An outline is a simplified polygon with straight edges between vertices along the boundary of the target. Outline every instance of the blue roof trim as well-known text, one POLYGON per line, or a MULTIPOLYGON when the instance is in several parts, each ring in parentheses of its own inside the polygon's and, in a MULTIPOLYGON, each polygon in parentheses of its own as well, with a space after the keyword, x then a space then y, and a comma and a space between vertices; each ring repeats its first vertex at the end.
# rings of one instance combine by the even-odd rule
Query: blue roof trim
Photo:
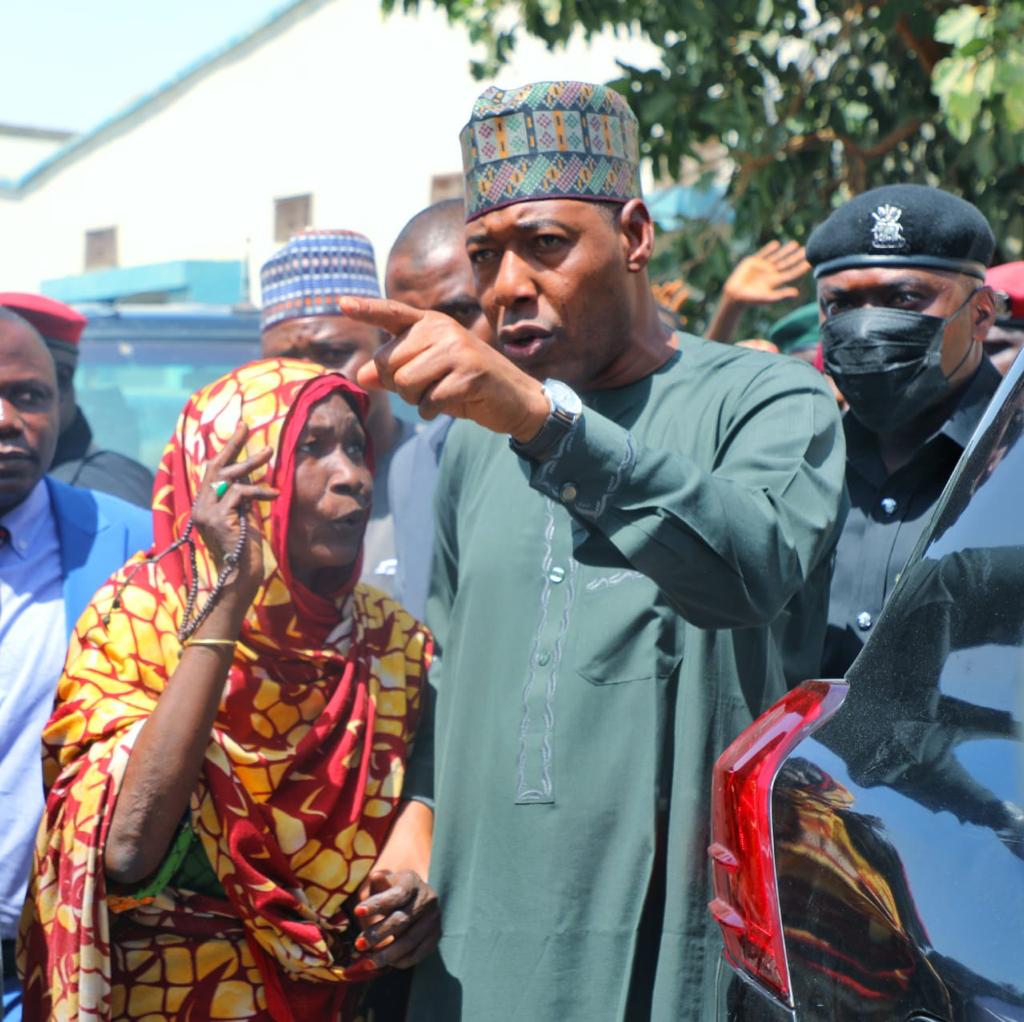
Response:
POLYGON ((244 295, 245 265, 242 261, 182 260, 140 266, 93 271, 79 275, 45 280, 40 288, 44 294, 68 303, 107 302, 143 295, 164 294, 173 301, 231 305, 241 301, 244 295))
POLYGON ((251 30, 235 37, 190 65, 168 81, 133 102, 89 131, 76 137, 46 158, 19 179, 0 179, 0 193, 18 193, 37 183, 64 162, 94 147, 104 136, 112 134, 123 128, 127 122, 145 113, 147 108, 167 101, 173 92, 182 90, 239 51, 260 44, 264 37, 274 34, 333 0, 290 0, 251 30))

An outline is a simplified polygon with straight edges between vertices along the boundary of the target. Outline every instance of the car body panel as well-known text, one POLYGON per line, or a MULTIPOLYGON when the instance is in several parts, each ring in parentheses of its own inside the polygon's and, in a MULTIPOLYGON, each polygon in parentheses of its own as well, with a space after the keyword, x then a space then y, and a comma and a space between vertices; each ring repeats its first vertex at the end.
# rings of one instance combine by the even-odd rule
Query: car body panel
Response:
POLYGON ((791 1016, 753 983, 736 978, 731 982, 719 1018, 758 1020, 1024 1020, 1024 591, 1024 363, 1012 369, 976 433, 864 650, 847 675, 850 691, 837 713, 792 751, 778 773, 772 798, 773 835, 780 902, 795 1010, 791 1016))

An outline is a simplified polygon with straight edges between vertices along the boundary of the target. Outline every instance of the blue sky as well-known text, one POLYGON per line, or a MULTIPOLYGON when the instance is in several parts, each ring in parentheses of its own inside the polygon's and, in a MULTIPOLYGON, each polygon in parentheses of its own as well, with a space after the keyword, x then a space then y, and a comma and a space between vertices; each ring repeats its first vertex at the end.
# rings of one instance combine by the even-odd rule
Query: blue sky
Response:
POLYGON ((8 0, 3 5, 3 30, 0 34, 0 123, 86 130, 138 97, 154 88, 203 55, 265 20, 269 15, 287 5, 287 0, 175 0, 171 3, 148 0, 8 0))

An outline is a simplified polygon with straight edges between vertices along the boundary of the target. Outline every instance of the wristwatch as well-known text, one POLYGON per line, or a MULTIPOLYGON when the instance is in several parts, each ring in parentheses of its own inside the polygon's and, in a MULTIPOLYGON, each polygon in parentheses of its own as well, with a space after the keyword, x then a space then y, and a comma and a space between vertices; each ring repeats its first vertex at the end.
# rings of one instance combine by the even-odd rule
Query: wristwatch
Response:
POLYGON ((540 461, 548 457, 555 447, 573 428, 583 412, 582 400, 566 383, 552 379, 546 379, 543 384, 543 391, 551 404, 551 409, 544 424, 536 435, 529 441, 521 443, 510 437, 510 447, 519 455, 533 460, 540 461))

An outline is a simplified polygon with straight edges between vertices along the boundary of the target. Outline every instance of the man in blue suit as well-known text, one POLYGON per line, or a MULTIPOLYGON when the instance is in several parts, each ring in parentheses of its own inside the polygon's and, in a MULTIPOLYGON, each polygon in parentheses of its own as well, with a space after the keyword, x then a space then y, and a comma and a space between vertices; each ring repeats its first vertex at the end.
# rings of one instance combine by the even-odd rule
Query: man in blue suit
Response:
POLYGON ((15 938, 29 872, 36 829, 43 810, 40 736, 51 709, 70 634, 95 591, 134 553, 151 545, 151 519, 149 513, 112 496, 70 487, 45 476, 54 454, 59 428, 57 380, 52 356, 34 328, 15 314, 0 308, 0 918, 4 983, 3 1006, 7 1022, 21 1018, 20 993, 14 969, 15 938))

